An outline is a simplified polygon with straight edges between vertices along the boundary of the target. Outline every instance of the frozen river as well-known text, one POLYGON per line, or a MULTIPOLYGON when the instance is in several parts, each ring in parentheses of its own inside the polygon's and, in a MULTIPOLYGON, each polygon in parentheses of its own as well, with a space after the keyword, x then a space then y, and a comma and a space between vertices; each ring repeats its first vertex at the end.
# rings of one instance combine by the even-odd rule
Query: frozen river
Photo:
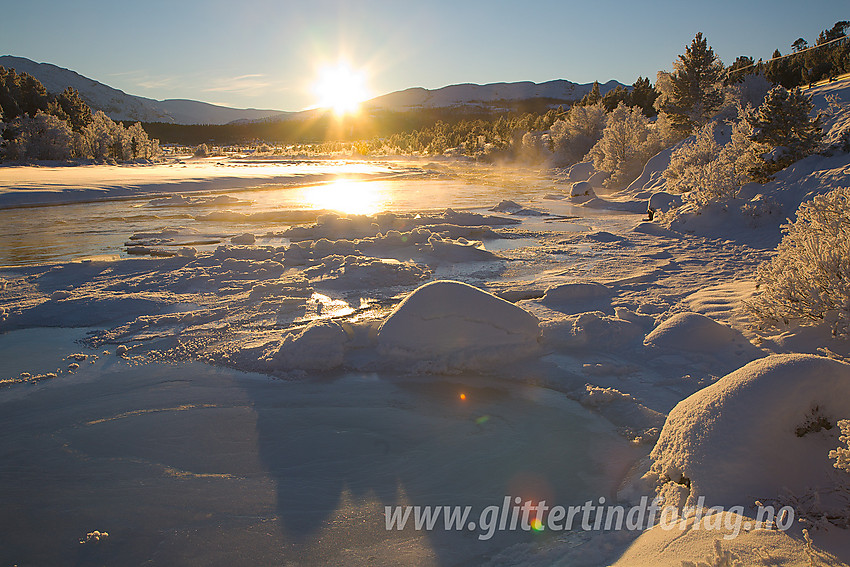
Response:
MULTIPOLYGON (((96 328, 17 328, 0 333, 0 379, 55 372, 58 377, 0 387, 0 564, 242 564, 449 565, 494 562, 528 553, 526 543, 563 543, 582 534, 501 530, 485 541, 475 529, 387 531, 384 506, 473 506, 473 515, 509 496, 571 507, 599 497, 610 498, 641 451, 618 434, 614 425, 555 390, 495 374, 415 375, 406 368, 377 372, 334 371, 282 380, 196 362, 139 364, 116 356, 114 345, 93 349, 78 342, 90 333, 122 322, 117 311, 96 328), (79 543, 94 531, 109 532, 105 540, 79 543)), ((197 166, 190 189, 179 179, 127 169, 124 180, 92 179, 90 171, 69 171, 52 186, 67 203, 0 209, 0 264, 9 278, 28 266, 90 259, 103 277, 112 272, 110 260, 127 257, 132 245, 152 239, 144 234, 174 234, 156 244, 166 250, 192 246, 201 255, 246 232, 256 236, 256 245, 284 246, 290 241, 279 233, 291 226, 314 221, 322 211, 372 215, 385 211, 409 213, 453 209, 484 212, 505 197, 551 213, 544 217, 529 216, 522 226, 529 230, 582 230, 581 211, 560 198, 557 180, 547 176, 471 166, 452 170, 442 165, 333 163, 288 177, 292 170, 230 182, 197 166), (88 202, 73 202, 82 190, 88 202)), ((491 249, 535 245, 534 237, 484 242, 491 249)), ((127 289, 127 278, 105 287, 101 294, 127 289)))

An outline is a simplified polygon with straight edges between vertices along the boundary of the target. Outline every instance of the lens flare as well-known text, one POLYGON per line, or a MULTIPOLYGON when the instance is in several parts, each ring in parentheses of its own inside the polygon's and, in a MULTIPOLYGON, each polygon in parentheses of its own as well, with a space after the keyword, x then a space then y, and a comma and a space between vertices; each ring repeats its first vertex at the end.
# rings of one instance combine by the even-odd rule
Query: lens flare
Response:
POLYGON ((368 98, 370 94, 366 84, 366 74, 362 70, 354 69, 347 62, 341 61, 336 64, 323 67, 319 70, 317 79, 313 86, 313 91, 318 100, 317 105, 322 108, 330 108, 338 115, 355 113, 359 108, 360 103, 368 98))

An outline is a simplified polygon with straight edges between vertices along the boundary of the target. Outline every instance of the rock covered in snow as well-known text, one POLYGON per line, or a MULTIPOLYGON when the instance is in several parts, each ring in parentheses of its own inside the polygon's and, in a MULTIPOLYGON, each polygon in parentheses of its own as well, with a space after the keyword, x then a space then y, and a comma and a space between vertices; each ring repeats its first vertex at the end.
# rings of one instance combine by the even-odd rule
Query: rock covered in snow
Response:
POLYGON ((601 303, 609 303, 613 292, 608 286, 595 282, 573 282, 549 287, 541 301, 547 307, 566 312, 581 312, 590 311, 592 307, 599 307, 601 303))
POLYGON ((287 335, 277 351, 272 354, 272 365, 275 369, 284 370, 302 370, 323 371, 330 370, 339 366, 343 363, 345 347, 349 337, 343 327, 337 321, 320 320, 312 322, 298 333, 292 333, 287 335))
POLYGON ((484 368, 535 352, 538 348, 539 324, 535 316, 509 302, 467 284, 455 281, 439 280, 419 287, 397 306, 378 331, 378 344, 380 353, 388 357, 415 360, 418 369, 439 370, 484 368))
POLYGON ((254 235, 250 233, 245 233, 231 238, 231 243, 235 245, 252 245, 255 243, 256 239, 254 235))
POLYGON ((682 195, 661 191, 652 193, 648 201, 648 210, 654 213, 661 212, 665 212, 683 205, 683 199, 682 195))
POLYGON ((600 311, 590 311, 562 318, 547 320, 543 326, 543 337, 547 345, 557 348, 572 348, 609 349, 619 347, 634 341, 643 336, 643 328, 634 322, 607 315, 600 311))
POLYGON ((704 315, 690 312, 676 314, 664 321, 646 336, 645 345, 665 349, 715 353, 732 348, 736 348, 749 351, 754 348, 740 332, 726 325, 719 323, 704 315))
POLYGON ((830 487, 835 470, 827 454, 838 444, 836 421, 850 416, 850 365, 823 357, 800 354, 770 355, 753 361, 677 404, 670 413, 651 456, 654 462, 652 472, 662 481, 670 481, 664 486, 681 492, 688 483, 687 505, 694 505, 700 496, 706 497, 706 505, 752 505, 755 498, 775 498, 785 487, 800 497, 807 488, 830 487))
POLYGON ((577 163, 571 166, 568 171, 568 177, 569 181, 574 183, 581 182, 586 182, 596 171, 592 163, 590 162, 580 162, 582 163, 577 163))
POLYGON ((586 199, 595 198, 596 195, 590 183, 586 181, 582 181, 573 184, 570 190, 570 198, 586 199))

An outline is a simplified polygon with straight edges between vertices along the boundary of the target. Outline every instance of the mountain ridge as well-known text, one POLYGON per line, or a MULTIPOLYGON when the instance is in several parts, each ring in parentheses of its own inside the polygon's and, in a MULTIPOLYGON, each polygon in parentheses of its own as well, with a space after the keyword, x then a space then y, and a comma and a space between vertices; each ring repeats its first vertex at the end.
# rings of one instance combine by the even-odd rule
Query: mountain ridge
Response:
MULTIPOLYGON (((129 94, 71 70, 48 63, 39 63, 20 57, 6 55, 0 57, 0 66, 28 73, 43 83, 49 92, 57 94, 69 86, 75 88, 86 102, 94 109, 103 111, 114 120, 128 120, 146 122, 158 122, 187 125, 274 122, 310 116, 318 109, 294 112, 264 109, 237 109, 189 99, 173 99, 157 100, 129 94)), ((426 109, 455 108, 486 108, 492 110, 508 110, 511 102, 535 99, 545 100, 553 107, 578 101, 592 89, 592 83, 581 84, 562 79, 538 83, 527 81, 478 84, 470 83, 454 84, 435 89, 413 87, 381 95, 363 102, 361 106, 368 111, 404 112, 426 109)), ((599 84, 602 96, 618 86, 627 86, 614 80, 599 84)))

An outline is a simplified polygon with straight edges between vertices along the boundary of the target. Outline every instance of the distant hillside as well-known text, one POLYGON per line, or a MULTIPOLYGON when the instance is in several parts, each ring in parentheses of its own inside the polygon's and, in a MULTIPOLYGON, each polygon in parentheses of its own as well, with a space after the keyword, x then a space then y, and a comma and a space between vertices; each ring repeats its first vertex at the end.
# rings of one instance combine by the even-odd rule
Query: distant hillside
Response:
POLYGON ((60 92, 69 86, 75 88, 81 96, 93 109, 101 110, 114 120, 129 120, 145 122, 159 122, 181 124, 224 124, 237 120, 249 120, 265 118, 272 116, 284 116, 290 113, 272 110, 236 109, 190 100, 168 100, 160 101, 128 94, 67 69, 46 63, 37 63, 25 58, 10 56, 1 56, 0 66, 14 69, 20 73, 25 72, 35 77, 52 93, 60 92))
MULTIPOLYGON (((404 90, 377 97, 364 103, 365 108, 401 111, 429 108, 441 108, 467 106, 487 107, 496 110, 498 106, 503 105, 510 109, 512 102, 536 99, 550 100, 553 105, 560 103, 568 104, 579 100, 592 89, 592 83, 578 84, 565 80, 555 80, 542 83, 525 82, 503 83, 495 83, 482 85, 472 84, 461 84, 448 86, 432 90, 418 87, 404 90)), ((600 85, 600 93, 604 95, 618 86, 626 86, 616 81, 612 80, 600 85)))

